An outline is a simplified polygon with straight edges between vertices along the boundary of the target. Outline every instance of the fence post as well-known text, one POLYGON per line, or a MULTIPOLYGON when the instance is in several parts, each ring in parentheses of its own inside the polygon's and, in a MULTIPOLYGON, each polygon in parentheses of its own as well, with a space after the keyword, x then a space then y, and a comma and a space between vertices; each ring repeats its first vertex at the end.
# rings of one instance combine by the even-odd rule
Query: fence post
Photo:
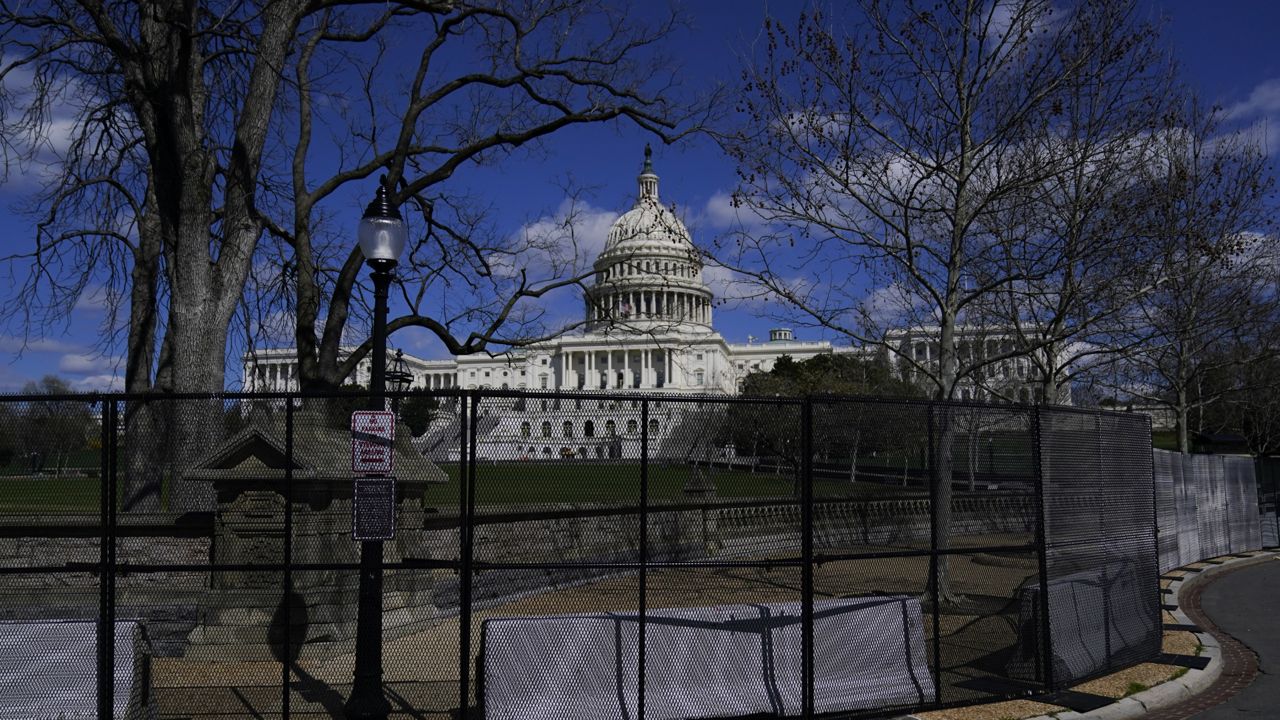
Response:
POLYGON ((282 692, 281 703, 283 720, 288 720, 290 713, 290 664, 292 660, 292 617, 291 613, 293 601, 292 554, 293 509, 294 423, 294 397, 287 397, 285 407, 285 454, 284 523, 283 554, 284 558, 282 612, 283 626, 282 660, 282 692))
POLYGON ((97 682, 98 718, 114 718, 114 583, 115 547, 114 506, 115 502, 113 481, 115 428, 115 401, 101 397, 101 438, 100 461, 100 518, 99 599, 100 603, 97 630, 97 682))
POLYGON ((644 720, 645 716, 647 604, 648 537, 649 483, 649 402, 647 398, 642 401, 641 414, 640 517, 640 580, 639 589, 638 668, 637 720, 644 720))
POLYGON ((935 420, 934 415, 935 404, 931 402, 927 406, 926 422, 927 426, 927 437, 926 460, 928 465, 926 475, 930 500, 930 530, 931 548, 929 568, 930 573, 929 584, 931 592, 931 611, 933 630, 933 658, 935 697, 935 704, 942 704, 942 687, 940 639, 940 597, 939 542, 939 483, 936 474, 935 442, 934 431, 935 420))
POLYGON ((482 393, 477 389, 468 393, 460 421, 461 449, 459 460, 459 473, 460 521, 459 525, 461 564, 459 581, 460 675, 459 717, 467 718, 471 689, 471 644, 473 577, 472 568, 473 554, 474 497, 476 466, 476 440, 478 417, 477 407, 482 393))
POLYGON ((813 566, 813 503, 812 430, 812 398, 806 395, 802 401, 801 436, 801 480, 802 588, 802 718, 812 718, 814 711, 814 666, 813 615, 814 585, 813 566))
POLYGON ((1042 673, 1046 688, 1050 691, 1056 690, 1056 680, 1054 676, 1048 583, 1047 543, 1043 455, 1042 442, 1041 407, 1035 406, 1030 419, 1033 443, 1033 464, 1037 520, 1036 531, 1036 542, 1038 553, 1040 605, 1039 609, 1040 621, 1038 630, 1041 636, 1040 649, 1040 658, 1042 673))

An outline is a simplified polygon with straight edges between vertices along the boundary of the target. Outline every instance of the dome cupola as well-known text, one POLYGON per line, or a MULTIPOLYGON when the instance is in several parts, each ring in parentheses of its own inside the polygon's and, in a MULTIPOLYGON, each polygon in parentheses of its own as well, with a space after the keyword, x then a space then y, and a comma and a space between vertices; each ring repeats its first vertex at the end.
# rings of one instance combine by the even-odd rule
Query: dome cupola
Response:
POLYGON ((688 230, 672 210, 659 201, 657 176, 652 163, 652 149, 646 144, 644 164, 637 179, 639 192, 634 206, 615 221, 608 232, 604 249, 595 262, 595 283, 586 293, 588 327, 592 329, 614 329, 647 332, 674 330, 685 332, 710 332, 712 294, 702 280, 702 262, 688 230))

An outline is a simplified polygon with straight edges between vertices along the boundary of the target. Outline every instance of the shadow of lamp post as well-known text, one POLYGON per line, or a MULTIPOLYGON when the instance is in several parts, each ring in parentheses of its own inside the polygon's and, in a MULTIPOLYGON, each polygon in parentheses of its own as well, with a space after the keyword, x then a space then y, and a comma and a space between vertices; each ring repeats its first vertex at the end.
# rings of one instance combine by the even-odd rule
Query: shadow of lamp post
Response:
MULTIPOLYGON (((382 690, 382 632, 383 542, 365 540, 361 545, 355 666, 352 691, 344 707, 347 717, 353 720, 385 720, 390 712, 390 705, 382 690)), ((388 293, 393 271, 405 246, 407 229, 398 209, 389 199, 384 177, 375 198, 367 207, 359 225, 358 242, 367 263, 372 269, 375 297, 370 388, 372 410, 384 410, 386 385, 386 321, 388 310, 388 293)))

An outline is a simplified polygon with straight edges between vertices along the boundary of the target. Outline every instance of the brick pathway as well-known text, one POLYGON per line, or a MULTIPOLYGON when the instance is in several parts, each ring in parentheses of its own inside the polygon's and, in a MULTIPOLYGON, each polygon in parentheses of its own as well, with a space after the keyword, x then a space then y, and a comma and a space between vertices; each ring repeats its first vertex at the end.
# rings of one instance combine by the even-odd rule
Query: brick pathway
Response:
MULTIPOLYGON (((1180 607, 1195 624, 1209 632, 1220 643, 1224 664, 1222 674, 1210 687, 1190 700, 1173 707, 1147 715, 1145 720, 1184 720, 1224 702, 1250 685, 1258 673, 1258 659, 1251 650, 1222 631, 1209 619, 1200 606, 1201 591, 1210 583, 1201 583, 1187 593, 1180 607)), ((1226 575, 1251 566, 1243 565, 1216 575, 1210 582, 1215 582, 1226 575)))

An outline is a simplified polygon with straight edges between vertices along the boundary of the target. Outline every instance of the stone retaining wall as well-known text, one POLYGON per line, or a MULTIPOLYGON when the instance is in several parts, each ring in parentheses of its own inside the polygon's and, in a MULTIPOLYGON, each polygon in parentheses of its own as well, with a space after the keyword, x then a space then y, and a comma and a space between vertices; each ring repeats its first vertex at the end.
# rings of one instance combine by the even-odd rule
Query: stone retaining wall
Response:
MULTIPOLYGON (((230 651, 260 659, 272 651, 265 639, 281 622, 280 573, 264 573, 250 578, 244 573, 228 588, 231 573, 160 572, 122 574, 116 578, 118 617, 143 619, 159 654, 223 657, 230 651)), ((480 563, 606 564, 639 562, 641 536, 638 512, 618 507, 561 505, 503 509, 504 515, 480 515, 474 531, 473 558, 480 563)), ((701 506, 653 507, 648 517, 651 563, 713 557, 740 558, 800 553, 800 507, 782 501, 764 505, 714 501, 701 506)), ((832 551, 891 546, 927 546, 930 539, 930 507, 927 499, 819 502, 814 508, 815 551, 832 551)), ((295 571, 292 636, 307 641, 302 651, 325 653, 348 647, 352 641, 358 575, 353 571, 295 571)), ((88 566, 83 571, 8 576, 0 594, 0 619, 96 618, 99 605, 98 578, 88 566)), ((458 610, 458 573, 446 570, 395 570, 386 572, 387 631, 408 633, 458 610)), ((474 575, 473 598, 477 608, 493 605, 517 596, 590 582, 632 570, 627 568, 493 569, 474 575)), ((1034 529, 1034 498, 1015 496, 958 497, 953 502, 952 536, 1024 535, 1029 543, 1034 529)), ((388 544, 387 561, 454 561, 461 558, 456 516, 402 511, 397 542, 388 544)), ((339 503, 324 512, 296 515, 294 560, 298 562, 355 562, 359 557, 348 533, 350 507, 339 503)), ((99 561, 98 537, 0 537, 0 567, 44 567, 99 561)), ((120 537, 117 561, 130 564, 206 564, 219 555, 213 532, 201 537, 120 537)), ((62 518, 38 517, 50 536, 71 528, 84 535, 83 516, 62 518)), ((177 518, 156 516, 143 524, 161 528, 177 518)), ((268 553, 282 559, 282 547, 271 547, 268 553)), ((4 525, 25 524, 6 517, 4 525)))

